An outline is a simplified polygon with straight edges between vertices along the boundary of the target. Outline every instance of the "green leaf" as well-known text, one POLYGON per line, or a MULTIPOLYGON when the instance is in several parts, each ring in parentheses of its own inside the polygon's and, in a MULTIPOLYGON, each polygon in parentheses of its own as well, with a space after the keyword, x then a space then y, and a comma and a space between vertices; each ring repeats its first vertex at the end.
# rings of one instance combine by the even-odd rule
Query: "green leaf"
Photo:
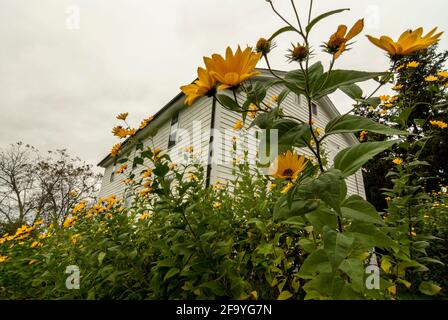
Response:
POLYGON ((334 209, 339 213, 340 209, 340 204, 345 198, 347 191, 347 187, 344 178, 342 174, 339 170, 331 169, 321 174, 316 180, 306 184, 301 185, 298 189, 298 196, 310 199, 321 199, 327 204, 334 209))
POLYGON ((330 262, 332 267, 333 273, 338 269, 342 262, 349 254, 352 246, 354 242, 354 238, 350 237, 338 232, 331 228, 324 226, 323 231, 324 246, 324 250, 330 262))
POLYGON ((340 86, 342 87, 338 88, 351 98, 355 100, 357 99, 361 99, 362 97, 363 92, 361 88, 358 85, 354 84, 349 84, 351 85, 340 86))
POLYGON ((377 154, 389 148, 400 140, 392 140, 390 141, 372 142, 368 142, 356 145, 342 150, 338 153, 334 159, 334 168, 339 169, 342 173, 344 177, 348 177, 358 171, 365 163, 371 159, 377 154))
POLYGON ((224 94, 218 94, 217 97, 220 102, 227 108, 230 110, 235 111, 241 111, 241 109, 232 97, 229 96, 224 94))
POLYGON ((292 297, 293 295, 289 291, 285 290, 286 291, 282 291, 279 295, 277 299, 278 300, 286 300, 292 297))
POLYGON ((290 26, 287 26, 283 27, 274 32, 268 40, 271 41, 277 37, 279 35, 285 32, 296 31, 295 28, 294 28, 290 26))
POLYGON ((383 225, 385 225, 384 221, 383 221, 373 205, 356 195, 353 195, 343 202, 341 209, 342 216, 345 217, 365 222, 383 225))
POLYGON ((408 132, 395 129, 389 127, 385 125, 380 124, 370 119, 360 116, 346 114, 337 117, 333 119, 326 125, 325 130, 325 135, 335 134, 340 133, 346 133, 362 131, 362 130, 388 135, 409 135, 408 132))
POLYGON ((437 294, 441 291, 441 287, 436 284, 432 282, 427 281, 423 281, 420 285, 419 288, 420 292, 424 293, 423 294, 432 296, 437 294))
POLYGON ((104 259, 106 255, 106 253, 104 252, 100 252, 98 255, 98 260, 99 266, 101 266, 104 259))
POLYGON ((305 215, 305 216, 312 225, 314 229, 318 232, 322 232, 324 226, 329 226, 333 228, 336 228, 337 224, 337 217, 335 213, 330 209, 321 207, 319 209, 305 215))
POLYGON ((332 70, 323 74, 316 80, 316 84, 313 88, 312 95, 314 99, 318 99, 327 95, 335 91, 339 88, 356 83, 372 79, 385 74, 382 72, 367 72, 352 70, 332 70))
POLYGON ((286 218, 303 215, 314 210, 319 206, 319 202, 315 200, 294 200, 289 206, 284 196, 279 199, 274 207, 274 213, 273 215, 274 219, 286 218))
POLYGON ((204 283, 199 286, 199 288, 206 288, 210 290, 211 290, 212 293, 217 296, 222 296, 226 294, 226 292, 221 283, 217 280, 213 280, 204 283))
POLYGON ((165 281, 169 279, 179 273, 180 270, 177 268, 171 268, 166 274, 164 278, 164 282, 165 281))
POLYGON ((321 20, 329 16, 348 10, 351 10, 348 8, 342 8, 344 9, 339 9, 327 12, 320 15, 315 18, 307 25, 305 29, 308 34, 313 27, 313 26, 321 20))
POLYGON ((339 269, 349 276, 350 280, 351 280, 351 284, 356 291, 360 292, 364 292, 365 288, 364 278, 365 274, 365 267, 362 261, 358 259, 349 258, 344 260, 339 267, 339 269))
POLYGON ((277 104, 280 105, 282 102, 288 95, 291 91, 287 88, 286 88, 281 91, 281 92, 278 96, 277 104))
MULTIPOLYGON (((306 79, 305 74, 301 69, 297 69, 289 72, 285 76, 285 84, 289 89, 297 94, 305 94, 306 79)), ((308 79, 310 87, 314 87, 315 82, 322 77, 324 69, 322 63, 319 61, 309 67, 308 72, 308 79)))
POLYGON ((313 279, 317 273, 324 273, 331 272, 331 266, 327 255, 323 249, 318 249, 312 253, 306 258, 301 267, 298 274, 302 279, 313 279))

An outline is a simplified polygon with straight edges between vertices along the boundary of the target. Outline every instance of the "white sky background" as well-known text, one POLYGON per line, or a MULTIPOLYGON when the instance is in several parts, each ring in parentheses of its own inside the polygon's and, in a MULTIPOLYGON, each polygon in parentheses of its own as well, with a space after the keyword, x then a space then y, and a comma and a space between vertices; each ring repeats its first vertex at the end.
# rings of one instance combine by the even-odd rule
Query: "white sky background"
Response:
MULTIPOLYGON (((130 112, 129 121, 137 127, 141 119, 156 112, 179 92, 179 86, 191 82, 196 76, 196 67, 202 64, 202 57, 214 53, 223 53, 227 45, 253 45, 260 36, 268 37, 283 24, 264 0, 80 0, 0 0, 0 148, 19 141, 31 144, 43 151, 48 149, 67 148, 69 153, 80 157, 90 163, 95 164, 106 155, 117 140, 109 131, 117 122, 114 115, 126 111, 130 112), (73 5, 80 9, 80 29, 67 29, 68 8, 73 5)), ((356 43, 337 60, 336 68, 382 71, 388 67, 388 61, 382 51, 369 43, 364 34, 377 36, 386 34, 395 39, 406 29, 423 26, 426 34, 434 25, 448 33, 447 13, 447 0, 406 1, 402 0, 341 0, 337 1, 315 0, 314 15, 330 10, 347 7, 352 10, 328 18, 317 26, 311 38, 318 59, 328 62, 330 56, 320 52, 320 45, 342 22, 350 28, 357 19, 365 17, 366 25, 362 36, 355 37, 356 43)), ((288 70, 298 68, 293 64, 288 64, 284 55, 291 41, 298 42, 295 37, 286 34, 279 38, 271 59, 272 68, 288 70)), ((333 94, 332 100, 341 112, 348 111, 351 102, 342 94, 333 94)), ((294 21, 289 0, 273 0, 277 7, 294 21)), ((295 0, 304 17, 308 7, 308 0, 295 0)), ((448 34, 443 34, 439 49, 448 49, 448 34)), ((363 86, 371 91, 373 84, 363 86)))

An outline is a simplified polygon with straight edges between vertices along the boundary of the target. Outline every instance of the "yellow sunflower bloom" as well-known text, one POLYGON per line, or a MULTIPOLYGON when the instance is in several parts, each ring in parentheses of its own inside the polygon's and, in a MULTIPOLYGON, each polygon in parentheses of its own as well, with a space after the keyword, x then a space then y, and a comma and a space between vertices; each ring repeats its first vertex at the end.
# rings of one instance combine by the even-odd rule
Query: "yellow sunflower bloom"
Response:
POLYGON ((116 119, 125 121, 128 115, 128 112, 124 112, 126 113, 121 113, 116 116, 116 119))
POLYGON ((337 31, 331 35, 329 41, 324 44, 325 51, 333 55, 334 59, 337 59, 343 52, 347 50, 348 42, 362 31, 364 27, 364 19, 360 19, 354 24, 347 34, 347 25, 339 25, 337 31))
POLYGON ((440 36, 443 32, 435 34, 437 28, 432 29, 429 33, 422 37, 423 30, 424 29, 420 27, 415 30, 414 31, 410 30, 403 32, 397 42, 393 41, 390 37, 386 36, 381 36, 380 38, 376 38, 369 35, 366 36, 373 44, 382 49, 386 51, 392 59, 396 59, 403 56, 409 55, 417 51, 427 48, 438 41, 440 36))
POLYGON ((431 125, 432 125, 436 126, 442 129, 444 129, 448 127, 448 124, 443 121, 436 120, 432 120, 430 121, 431 125))
POLYGON ((116 172, 117 174, 121 174, 122 173, 127 169, 128 165, 126 162, 125 164, 124 164, 117 169, 116 172))
POLYGON ((424 80, 428 82, 434 82, 438 80, 438 77, 433 75, 432 75, 425 77, 425 79, 424 80))
POLYGON ((182 92, 186 95, 185 104, 191 106, 194 101, 200 97, 205 96, 213 96, 216 92, 215 85, 216 81, 214 77, 212 77, 209 71, 200 67, 197 69, 198 79, 191 84, 182 86, 180 88, 182 92))
POLYGON ((409 68, 417 68, 420 64, 420 63, 416 61, 412 61, 406 64, 408 65, 405 65, 409 68))
POLYGON ((272 165, 269 170, 269 174, 276 178, 283 179, 287 179, 291 180, 296 179, 301 172, 305 169, 307 162, 306 158, 303 155, 299 156, 296 152, 292 153, 291 151, 287 151, 286 154, 279 155, 276 159, 272 165))
POLYGON ((0 263, 1 263, 7 260, 8 258, 8 256, 4 256, 0 255, 0 263))
POLYGON ((244 125, 242 121, 243 120, 237 120, 234 125, 233 128, 233 129, 237 131, 242 129, 244 125))
POLYGON ((288 192, 289 190, 293 188, 294 184, 290 182, 288 182, 286 186, 281 190, 281 193, 284 194, 288 192))
POLYGON ((121 149, 121 144, 115 144, 112 148, 111 152, 111 156, 115 157, 118 156, 119 153, 121 149))
POLYGON ((392 160, 393 163, 399 165, 403 163, 403 160, 400 158, 396 158, 392 160))
POLYGON ((438 72, 438 73, 437 75, 443 78, 448 78, 448 71, 441 71, 443 72, 438 72))
POLYGON ((253 70, 262 56, 261 52, 257 53, 253 52, 251 47, 247 47, 243 52, 239 45, 234 54, 231 48, 227 46, 225 58, 218 54, 213 54, 211 58, 207 57, 204 57, 204 62, 208 71, 212 77, 221 83, 218 87, 218 90, 224 90, 229 88, 238 86, 242 82, 260 73, 253 70))

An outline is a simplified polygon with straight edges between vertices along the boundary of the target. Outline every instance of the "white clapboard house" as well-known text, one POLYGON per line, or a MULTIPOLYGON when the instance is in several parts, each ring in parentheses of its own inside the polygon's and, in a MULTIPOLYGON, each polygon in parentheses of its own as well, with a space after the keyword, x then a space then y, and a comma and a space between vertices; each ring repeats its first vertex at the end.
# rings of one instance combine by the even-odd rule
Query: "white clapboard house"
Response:
MULTIPOLYGON (((136 136, 144 141, 144 146, 148 145, 154 148, 159 148, 170 155, 173 163, 184 161, 185 154, 182 150, 189 146, 193 146, 193 154, 205 167, 207 175, 207 185, 233 178, 232 172, 234 167, 231 154, 232 137, 240 135, 241 131, 237 132, 232 129, 235 122, 241 118, 241 114, 226 109, 218 103, 213 103, 213 98, 203 97, 197 100, 189 107, 184 105, 185 97, 183 93, 179 93, 154 115, 152 122, 145 128, 137 132, 136 136), (149 133, 157 128, 157 132, 151 139, 149 133), (213 131, 213 139, 209 138, 213 131)), ((107 155, 98 165, 104 168, 104 175, 100 192, 100 196, 116 195, 124 197, 125 186, 123 182, 130 170, 142 171, 141 165, 134 165, 130 164, 124 174, 115 174, 116 170, 120 165, 113 156, 107 155)), ((340 114, 328 97, 314 101, 312 109, 314 121, 314 125, 323 131, 327 122, 340 114)), ((308 118, 308 109, 304 98, 290 93, 282 103, 284 114, 293 116, 307 122, 308 118)), ((330 135, 326 140, 324 147, 327 151, 330 162, 338 151, 359 142, 353 134, 330 135)), ((365 198, 365 191, 361 170, 347 179, 348 194, 357 194, 365 198)), ((127 155, 131 162, 136 150, 129 144, 123 143, 121 154, 127 155)), ((260 73, 255 80, 269 80, 273 78, 266 69, 257 69, 260 73)), ((266 97, 278 96, 283 88, 278 84, 270 88, 266 97)), ((243 144, 241 151, 247 146, 255 148, 256 143, 249 138, 249 143, 243 144)), ((247 116, 245 128, 249 127, 251 118, 247 116)), ((299 152, 304 151, 306 155, 312 155, 303 148, 299 152)))

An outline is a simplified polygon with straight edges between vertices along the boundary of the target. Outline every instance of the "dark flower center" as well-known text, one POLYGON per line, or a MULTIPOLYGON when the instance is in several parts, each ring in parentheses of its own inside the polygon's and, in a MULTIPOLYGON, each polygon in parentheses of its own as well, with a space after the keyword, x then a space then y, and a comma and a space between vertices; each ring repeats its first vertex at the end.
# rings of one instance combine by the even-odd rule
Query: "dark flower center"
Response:
POLYGON ((291 169, 289 168, 284 170, 282 175, 285 176, 291 177, 294 173, 295 172, 291 169))

